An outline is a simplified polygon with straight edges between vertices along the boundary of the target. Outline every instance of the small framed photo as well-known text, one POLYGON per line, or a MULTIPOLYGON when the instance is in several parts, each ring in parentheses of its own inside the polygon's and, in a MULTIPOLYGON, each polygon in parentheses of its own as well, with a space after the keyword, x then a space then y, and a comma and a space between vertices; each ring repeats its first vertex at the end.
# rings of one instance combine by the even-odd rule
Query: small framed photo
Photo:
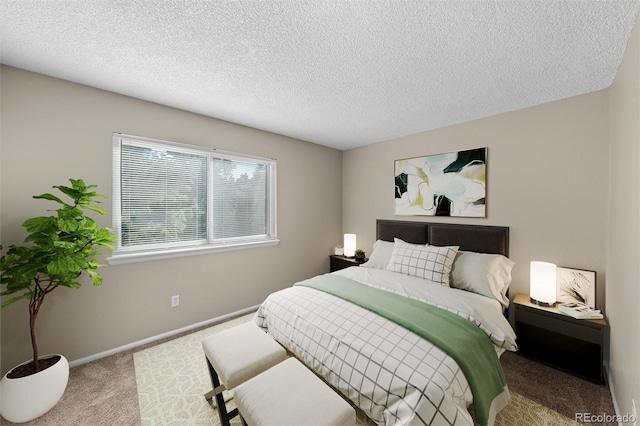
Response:
POLYGON ((596 275, 595 271, 582 270, 563 267, 557 267, 557 302, 561 304, 573 303, 580 304, 595 308, 595 295, 596 275))

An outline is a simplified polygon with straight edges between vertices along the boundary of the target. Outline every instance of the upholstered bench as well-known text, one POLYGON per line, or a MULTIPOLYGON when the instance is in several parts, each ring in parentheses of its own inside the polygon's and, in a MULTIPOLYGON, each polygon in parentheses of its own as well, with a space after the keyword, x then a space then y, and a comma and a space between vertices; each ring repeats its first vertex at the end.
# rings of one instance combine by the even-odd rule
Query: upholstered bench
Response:
POLYGON ((249 322, 215 334, 203 340, 202 345, 206 357, 213 386, 213 390, 205 395, 206 400, 214 396, 222 426, 228 426, 230 420, 238 414, 237 408, 228 412, 222 392, 226 389, 232 390, 247 380, 269 369, 287 358, 286 351, 271 337, 252 322, 249 322))
POLYGON ((284 361, 238 386, 234 390, 234 397, 237 407, 244 422, 250 426, 353 426, 356 420, 354 408, 319 378, 295 358, 289 358, 284 361))

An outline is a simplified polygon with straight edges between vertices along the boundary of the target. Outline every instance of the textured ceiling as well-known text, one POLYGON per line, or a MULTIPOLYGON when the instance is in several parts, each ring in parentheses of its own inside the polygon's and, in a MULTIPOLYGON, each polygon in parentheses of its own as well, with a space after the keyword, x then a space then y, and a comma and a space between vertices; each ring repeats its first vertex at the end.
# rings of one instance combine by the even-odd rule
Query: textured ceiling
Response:
POLYGON ((606 88, 612 83, 636 16, 640 1, 432 1, 416 0, 394 1, 276 0, 250 1, 158 0, 154 1, 54 0, 2 0, 0 8, 0 61, 8 65, 340 149, 347 149, 606 88))

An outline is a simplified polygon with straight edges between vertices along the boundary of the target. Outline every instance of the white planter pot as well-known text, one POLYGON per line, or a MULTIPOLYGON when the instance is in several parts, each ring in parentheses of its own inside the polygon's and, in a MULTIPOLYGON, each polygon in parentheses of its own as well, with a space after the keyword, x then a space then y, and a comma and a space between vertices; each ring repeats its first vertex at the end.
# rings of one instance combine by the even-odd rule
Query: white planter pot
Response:
MULTIPOLYGON (((57 363, 44 370, 32 375, 20 378, 8 378, 6 374, 0 382, 0 413, 6 420, 16 423, 26 422, 41 416, 55 406, 64 393, 68 382, 69 372, 69 363, 63 355, 57 363)), ((49 358, 56 355, 39 356, 39 360, 49 358)), ((19 365, 28 363, 29 361, 19 365)))

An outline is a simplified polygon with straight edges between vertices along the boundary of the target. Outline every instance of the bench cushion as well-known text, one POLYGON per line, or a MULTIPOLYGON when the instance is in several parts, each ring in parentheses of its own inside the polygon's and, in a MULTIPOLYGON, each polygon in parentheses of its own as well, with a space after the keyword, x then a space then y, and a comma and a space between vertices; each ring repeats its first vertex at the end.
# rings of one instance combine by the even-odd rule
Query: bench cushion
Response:
POLYGON ((283 362, 238 386, 234 391, 234 397, 239 411, 248 425, 253 426, 293 425, 300 426, 318 426, 322 425, 333 426, 351 426, 355 424, 355 411, 353 407, 295 358, 289 358, 283 362))
POLYGON ((215 334, 204 339, 202 343, 203 349, 207 358, 227 389, 232 389, 252 377, 266 370, 287 358, 286 351, 273 338, 261 329, 252 321, 215 334))

